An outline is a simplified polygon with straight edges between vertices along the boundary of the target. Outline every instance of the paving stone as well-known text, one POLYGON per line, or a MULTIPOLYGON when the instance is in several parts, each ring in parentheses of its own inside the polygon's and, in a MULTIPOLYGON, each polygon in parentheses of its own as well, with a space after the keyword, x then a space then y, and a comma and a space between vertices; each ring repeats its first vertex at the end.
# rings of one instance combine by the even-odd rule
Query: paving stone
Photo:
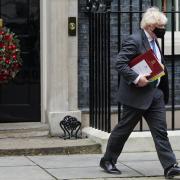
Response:
MULTIPOLYGON (((159 160, 157 154, 157 152, 133 152, 135 153, 131 152, 127 152, 129 153, 121 153, 121 154, 118 159, 119 162, 130 161, 157 161, 159 160)), ((178 151, 174 151, 175 154, 177 159, 180 160, 180 152, 178 151)))
POLYGON ((30 156, 28 157, 39 165, 44 167, 45 168, 60 168, 65 167, 63 168, 78 167, 88 167, 97 166, 99 165, 100 157, 103 155, 99 154, 93 154, 89 155, 73 155, 57 156, 53 155, 49 156, 30 156))
POLYGON ((140 176, 140 174, 139 174, 133 170, 121 164, 119 164, 118 167, 119 168, 123 171, 123 173, 122 175, 118 175, 108 174, 104 172, 101 168, 96 166, 97 167, 93 167, 75 168, 66 168, 50 169, 46 169, 47 171, 59 179, 75 179, 80 178, 78 179, 95 178, 105 178, 112 177, 110 178, 119 177, 131 177, 140 176))
POLYGON ((39 167, 31 166, 22 166, 20 167, 1 167, 0 170, 0 180, 55 180, 55 178, 54 178, 50 175, 44 171, 39 167))
POLYGON ((139 161, 137 162, 142 161, 157 161, 158 159, 157 153, 155 152, 137 152, 133 153, 129 152, 131 153, 122 153, 118 159, 119 162, 134 161, 139 161))
POLYGON ((16 166, 35 166, 35 164, 31 161, 25 157, 23 156, 12 156, 10 157, 6 156, 4 157, 0 157, 0 167, 16 166))
MULTIPOLYGON (((99 161, 103 154, 87 154, 65 155, 27 156, 10 156, 0 157, 0 180, 63 180, 118 180, 138 180, 136 179, 145 180, 155 180, 164 179, 163 170, 159 161, 156 156, 156 152, 140 152, 136 153, 122 153, 120 158, 118 160, 117 167, 122 171, 121 175, 108 174, 102 170, 99 166, 99 161)), ((174 152, 179 157, 180 152, 174 152)), ((176 180, 179 178, 175 178, 176 180)))
POLYGON ((136 177, 124 178, 118 179, 120 178, 112 178, 114 179, 110 178, 106 178, 105 180, 139 180, 137 179, 142 180, 162 180, 163 179, 164 180, 164 177, 159 177, 155 176, 157 177, 136 177))
POLYGON ((124 165, 127 165, 127 167, 131 168, 136 171, 141 173, 144 176, 162 176, 164 173, 164 171, 159 161, 140 161, 142 162, 138 161, 140 162, 136 161, 136 162, 131 161, 129 162, 123 162, 124 165))

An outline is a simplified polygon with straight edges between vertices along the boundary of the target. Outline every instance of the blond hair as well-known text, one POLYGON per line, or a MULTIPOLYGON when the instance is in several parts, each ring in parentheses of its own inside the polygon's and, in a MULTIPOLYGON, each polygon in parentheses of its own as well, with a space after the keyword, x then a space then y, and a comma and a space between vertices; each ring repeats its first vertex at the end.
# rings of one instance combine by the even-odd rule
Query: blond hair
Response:
POLYGON ((167 18, 164 13, 160 12, 159 8, 155 7, 151 7, 150 9, 149 7, 143 15, 141 22, 141 28, 145 28, 149 25, 153 25, 156 24, 161 25, 165 25, 167 22, 167 18))

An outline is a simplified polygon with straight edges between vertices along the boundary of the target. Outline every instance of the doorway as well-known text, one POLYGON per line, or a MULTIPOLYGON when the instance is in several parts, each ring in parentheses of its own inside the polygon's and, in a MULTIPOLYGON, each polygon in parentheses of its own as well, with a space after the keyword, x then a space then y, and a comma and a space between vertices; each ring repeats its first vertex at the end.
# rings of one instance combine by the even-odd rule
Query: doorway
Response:
POLYGON ((41 118, 40 117, 40 0, 0 0, 0 17, 3 19, 4 25, 17 35, 20 41, 20 45, 21 55, 23 63, 21 69, 14 79, 6 83, 0 84, 0 123, 19 122, 39 122, 41 118))

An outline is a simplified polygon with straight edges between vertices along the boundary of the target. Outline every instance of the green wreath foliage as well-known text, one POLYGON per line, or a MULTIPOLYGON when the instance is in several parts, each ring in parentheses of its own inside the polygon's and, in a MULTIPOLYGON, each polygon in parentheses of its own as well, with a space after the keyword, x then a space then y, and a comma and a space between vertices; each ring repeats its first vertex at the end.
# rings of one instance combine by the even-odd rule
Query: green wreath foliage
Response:
POLYGON ((19 71, 22 66, 22 60, 20 54, 20 46, 19 42, 20 42, 16 34, 12 32, 11 32, 9 28, 3 27, 4 28, 0 28, 0 82, 7 82, 15 77, 16 75, 19 71))

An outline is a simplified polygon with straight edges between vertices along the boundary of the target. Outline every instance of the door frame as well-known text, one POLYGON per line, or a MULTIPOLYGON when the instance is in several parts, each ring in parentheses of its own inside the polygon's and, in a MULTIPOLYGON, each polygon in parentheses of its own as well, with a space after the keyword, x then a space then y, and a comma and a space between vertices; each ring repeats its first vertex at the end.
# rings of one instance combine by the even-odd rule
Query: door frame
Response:
POLYGON ((47 79, 46 75, 47 65, 47 10, 46 12, 47 6, 47 0, 40 0, 40 74, 41 76, 40 80, 41 86, 40 84, 41 104, 41 123, 47 123, 46 112, 45 114, 47 107, 47 79))

